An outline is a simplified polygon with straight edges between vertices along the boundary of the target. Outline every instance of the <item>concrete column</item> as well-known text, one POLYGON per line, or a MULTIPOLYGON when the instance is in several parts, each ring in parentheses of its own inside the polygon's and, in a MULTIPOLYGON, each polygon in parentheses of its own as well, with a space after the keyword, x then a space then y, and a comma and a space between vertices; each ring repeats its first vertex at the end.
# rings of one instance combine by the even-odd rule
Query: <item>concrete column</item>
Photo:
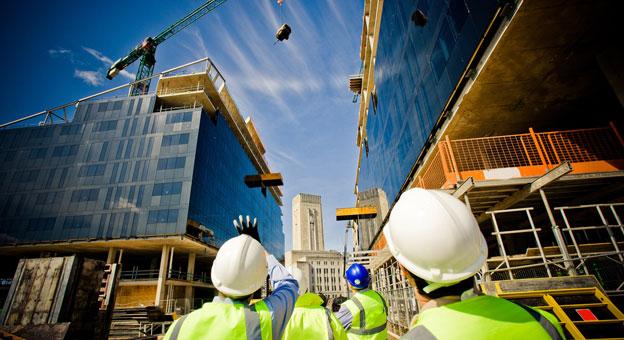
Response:
MULTIPOLYGON (((195 265, 196 254, 194 253, 189 253, 187 269, 187 277, 189 280, 193 280, 195 265)), ((193 287, 191 286, 185 286, 186 311, 189 312, 193 306, 192 303, 194 297, 193 294, 193 287)))
POLYGON ((110 247, 112 248, 109 248, 107 258, 107 264, 111 264, 115 263, 116 260, 116 256, 117 250, 118 249, 110 247))
POLYGON ((159 306, 161 301, 165 299, 165 295, 166 291, 165 286, 167 275, 168 264, 169 260, 170 246, 163 245, 161 253, 161 257, 159 271, 156 294, 155 299, 155 305, 159 306))

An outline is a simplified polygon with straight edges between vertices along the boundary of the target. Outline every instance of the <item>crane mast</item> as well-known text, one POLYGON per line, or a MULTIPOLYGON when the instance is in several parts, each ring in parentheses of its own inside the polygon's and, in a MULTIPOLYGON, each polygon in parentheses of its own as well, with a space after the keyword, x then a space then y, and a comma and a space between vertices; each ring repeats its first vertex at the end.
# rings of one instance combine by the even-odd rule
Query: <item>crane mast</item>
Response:
MULTIPOLYGON (((228 0, 209 0, 180 20, 166 28, 154 37, 147 37, 142 43, 137 46, 127 55, 114 62, 109 69, 106 77, 111 80, 121 71, 133 63, 140 58, 140 62, 135 81, 139 81, 150 77, 153 73, 156 60, 155 55, 157 46, 169 38, 193 23, 228 0)), ((151 79, 148 79, 134 85, 130 88, 129 95, 134 96, 144 94, 148 92, 151 79)))

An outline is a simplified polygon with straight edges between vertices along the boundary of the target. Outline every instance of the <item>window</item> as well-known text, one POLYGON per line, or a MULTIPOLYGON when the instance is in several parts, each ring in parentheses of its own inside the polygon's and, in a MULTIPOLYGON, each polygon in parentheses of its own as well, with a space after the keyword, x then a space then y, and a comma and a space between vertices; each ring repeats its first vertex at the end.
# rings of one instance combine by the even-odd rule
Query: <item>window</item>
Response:
POLYGON ((76 135, 81 133, 81 129, 82 125, 75 124, 77 125, 65 125, 61 127, 60 135, 76 135))
POLYGON ((39 170, 28 170, 24 171, 18 171, 14 173, 13 177, 13 181, 17 183, 26 183, 36 181, 36 178, 37 180, 39 174, 39 170))
POLYGON ((31 149, 29 155, 29 159, 38 159, 45 158, 47 152, 47 148, 38 148, 34 149, 31 149))
POLYGON ((108 102, 101 102, 103 103, 99 103, 98 108, 98 112, 102 112, 107 110, 108 102))
POLYGON ((106 164, 97 164, 93 165, 89 165, 83 166, 80 168, 78 176, 81 177, 89 177, 100 176, 104 175, 105 170, 106 168, 106 164))
POLYGON ((177 195, 176 194, 181 194, 182 182, 171 182, 169 183, 163 183, 155 184, 153 189, 152 196, 177 195))
POLYGON ((73 156, 77 154, 78 150, 78 145, 66 145, 62 146, 58 146, 53 149, 53 152, 52 157, 62 157, 73 156))
POLYGON ((95 132, 102 132, 106 131, 115 130, 117 127, 117 120, 110 120, 106 121, 96 122, 93 127, 92 131, 95 132))
POLYGON ((39 138, 52 137, 53 135, 53 129, 49 127, 38 127, 34 129, 32 129, 30 134, 30 138, 39 138))
POLYGON ((165 209, 163 210, 153 210, 149 212, 147 224, 166 223, 173 223, 177 222, 178 216, 178 209, 165 209))
POLYGON ((77 216, 66 216, 64 221, 63 228, 64 229, 73 229, 88 228, 90 227, 91 219, 91 215, 81 215, 77 216))
POLYGON ((118 100, 120 101, 115 101, 113 104, 113 110, 120 110, 122 108, 123 100, 118 100))
POLYGON ((178 123, 183 122, 190 122, 192 121, 193 113, 191 112, 175 112, 177 113, 172 113, 168 114, 166 120, 166 124, 178 123))
POLYGON ((99 191, 99 189, 85 189, 81 190, 75 190, 72 194, 71 198, 71 202, 77 202, 96 201, 98 197, 99 191))
POLYGON ((39 193, 36 198, 35 204, 40 205, 46 205, 54 203, 56 200, 61 198, 61 192, 49 192, 45 193, 39 193))
POLYGON ((162 170, 175 169, 184 168, 185 166, 185 157, 170 157, 172 158, 167 158, 159 159, 158 162, 157 166, 157 170, 162 170))
POLYGON ((167 135, 163 136, 161 146, 162 147, 177 145, 179 145, 188 144, 189 140, 189 133, 182 133, 184 134, 167 135))
POLYGON ((28 223, 27 230, 30 231, 41 231, 52 230, 54 227, 56 220, 57 219, 53 217, 50 217, 46 218, 38 218, 30 219, 28 223))

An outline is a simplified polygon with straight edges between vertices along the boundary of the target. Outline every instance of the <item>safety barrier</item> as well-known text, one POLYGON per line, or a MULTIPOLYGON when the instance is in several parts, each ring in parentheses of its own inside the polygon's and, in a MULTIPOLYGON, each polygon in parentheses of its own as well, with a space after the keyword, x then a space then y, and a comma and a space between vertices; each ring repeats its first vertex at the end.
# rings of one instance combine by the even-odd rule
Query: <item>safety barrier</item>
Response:
POLYGON ((436 188, 450 188, 459 182, 471 177, 476 180, 501 179, 536 176, 541 175, 565 161, 571 162, 573 169, 572 173, 602 172, 624 170, 624 141, 612 122, 609 127, 535 133, 531 127, 529 133, 478 138, 450 140, 448 138, 438 143, 435 152, 416 178, 415 186, 431 189, 436 188))

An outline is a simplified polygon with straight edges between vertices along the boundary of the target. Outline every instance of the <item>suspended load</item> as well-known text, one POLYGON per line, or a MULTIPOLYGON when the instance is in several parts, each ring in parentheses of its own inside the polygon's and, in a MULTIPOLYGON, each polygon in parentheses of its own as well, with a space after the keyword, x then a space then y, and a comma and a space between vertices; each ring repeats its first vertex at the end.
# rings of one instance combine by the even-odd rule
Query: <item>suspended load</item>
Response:
POLYGON ((277 31, 275 36, 279 41, 288 40, 289 36, 291 33, 291 29, 289 25, 287 24, 283 24, 277 31))
MULTIPOLYGON (((276 39, 280 41, 288 40, 292 30, 288 24, 284 23, 278 29, 275 35, 276 39)), ((284 0, 277 0, 277 4, 279 5, 280 13, 280 19, 283 23, 284 19, 283 11, 282 7, 284 0)))

